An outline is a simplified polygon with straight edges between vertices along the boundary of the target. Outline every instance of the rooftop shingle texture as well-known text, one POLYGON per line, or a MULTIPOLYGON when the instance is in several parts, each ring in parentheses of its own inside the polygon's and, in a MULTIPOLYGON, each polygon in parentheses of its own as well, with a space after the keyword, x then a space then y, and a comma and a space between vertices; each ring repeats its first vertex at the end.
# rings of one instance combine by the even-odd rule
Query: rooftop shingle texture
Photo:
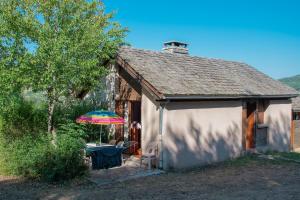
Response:
POLYGON ((122 47, 119 51, 119 56, 123 59, 137 72, 147 81, 155 87, 160 92, 165 95, 192 95, 215 96, 248 96, 259 95, 263 96, 268 95, 289 95, 298 93, 295 90, 269 77, 250 66, 243 63, 227 61, 219 59, 212 59, 208 58, 194 57, 187 55, 181 55, 163 52, 159 52, 130 48, 132 47, 122 47))
POLYGON ((297 97, 292 99, 292 109, 295 111, 299 111, 300 113, 300 96, 297 97))

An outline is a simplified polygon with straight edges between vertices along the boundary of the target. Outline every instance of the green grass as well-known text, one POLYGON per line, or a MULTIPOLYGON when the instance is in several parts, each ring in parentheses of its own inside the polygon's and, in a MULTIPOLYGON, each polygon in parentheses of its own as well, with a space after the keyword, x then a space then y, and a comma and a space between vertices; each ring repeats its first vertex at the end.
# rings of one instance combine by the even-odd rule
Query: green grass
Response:
POLYGON ((273 152, 269 154, 272 155, 275 157, 281 157, 287 159, 295 160, 300 162, 300 153, 292 152, 273 152))
POLYGON ((224 162, 224 165, 229 166, 242 166, 248 164, 252 162, 257 162, 258 160, 256 155, 247 155, 245 156, 244 156, 237 158, 229 160, 224 162))
POLYGON ((269 152, 265 154, 268 155, 272 155, 274 158, 274 160, 270 159, 261 158, 257 155, 248 155, 240 157, 235 159, 230 160, 223 162, 224 166, 240 167, 242 166, 255 164, 256 165, 278 164, 285 164, 294 161, 290 161, 287 159, 298 161, 300 162, 300 153, 290 152, 269 152))

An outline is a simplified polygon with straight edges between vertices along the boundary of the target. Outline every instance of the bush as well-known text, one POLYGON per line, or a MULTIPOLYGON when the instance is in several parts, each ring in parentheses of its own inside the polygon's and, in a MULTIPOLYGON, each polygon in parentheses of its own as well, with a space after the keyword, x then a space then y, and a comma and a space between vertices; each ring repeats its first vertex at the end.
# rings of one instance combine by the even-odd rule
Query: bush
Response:
MULTIPOLYGON (((54 118, 54 123, 57 130, 56 145, 53 145, 51 136, 46 132, 47 128, 47 106, 42 94, 26 93, 25 97, 21 94, 12 94, 6 98, 0 97, 0 173, 4 174, 17 175, 32 178, 40 178, 49 181, 58 181, 70 179, 77 176, 83 175, 86 171, 83 159, 84 138, 87 141, 98 139, 100 126, 96 125, 81 125, 74 123, 76 118, 81 115, 93 110, 95 107, 91 101, 74 101, 59 103, 56 108, 54 118)), ((101 135, 105 138, 105 132, 101 135)))
POLYGON ((69 135, 61 135, 57 137, 57 146, 51 148, 51 151, 45 151, 46 154, 36 163, 36 167, 41 178, 48 181, 59 181, 71 179, 75 177, 80 176, 85 174, 87 168, 83 160, 83 154, 84 142, 73 137, 69 135))
POLYGON ((30 135, 17 138, 13 141, 9 141, 1 134, 1 147, 0 151, 2 160, 1 164, 2 170, 5 174, 19 175, 27 177, 39 177, 39 173, 36 165, 40 158, 42 158, 48 151, 50 152, 52 151, 52 147, 50 142, 50 138, 45 135, 39 135, 38 137, 34 137, 30 135))
POLYGON ((47 181, 58 181, 67 180, 84 174, 87 168, 84 163, 83 156, 84 141, 78 135, 74 134, 76 129, 77 130, 82 133, 81 126, 69 125, 69 129, 65 128, 58 132, 55 145, 53 145, 51 137, 47 134, 40 134, 34 137, 30 135, 18 138, 8 144, 7 141, 4 137, 1 137, 0 142, 0 163, 1 165, 0 170, 6 174, 19 175, 31 178, 40 178, 47 181))
MULTIPOLYGON (((54 121, 55 128, 56 127, 62 128, 61 127, 66 125, 70 125, 70 122, 75 122, 76 118, 87 113, 88 112, 93 111, 97 109, 106 109, 106 107, 102 107, 98 105, 95 105, 91 100, 87 99, 88 100, 84 100, 78 101, 80 100, 66 101, 67 102, 57 104, 55 108, 54 121)), ((88 142, 97 140, 98 141, 99 141, 100 125, 88 124, 85 125, 86 129, 84 131, 84 139, 88 142)), ((106 142, 106 140, 108 136, 107 126, 103 126, 102 129, 102 141, 106 142)))
POLYGON ((2 129, 1 129, 4 136, 9 137, 13 140, 18 137, 22 137, 29 134, 35 134, 47 130, 47 124, 45 123, 47 120, 47 110, 46 105, 41 104, 37 106, 34 102, 24 99, 21 94, 11 94, 9 97, 0 99, 0 117, 2 129))
POLYGON ((74 138, 78 138, 83 139, 87 137, 86 133, 87 133, 86 125, 84 124, 78 124, 74 122, 70 121, 72 120, 67 120, 65 123, 61 124, 59 124, 59 127, 57 131, 57 135, 68 135, 74 138))

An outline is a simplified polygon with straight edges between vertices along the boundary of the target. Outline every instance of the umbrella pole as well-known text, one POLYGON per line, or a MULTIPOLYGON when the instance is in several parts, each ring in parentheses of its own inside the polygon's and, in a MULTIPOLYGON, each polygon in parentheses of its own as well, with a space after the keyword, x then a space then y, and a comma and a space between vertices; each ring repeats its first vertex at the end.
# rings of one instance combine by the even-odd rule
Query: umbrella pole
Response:
POLYGON ((102 125, 100 125, 100 147, 102 144, 101 138, 102 134, 102 125))

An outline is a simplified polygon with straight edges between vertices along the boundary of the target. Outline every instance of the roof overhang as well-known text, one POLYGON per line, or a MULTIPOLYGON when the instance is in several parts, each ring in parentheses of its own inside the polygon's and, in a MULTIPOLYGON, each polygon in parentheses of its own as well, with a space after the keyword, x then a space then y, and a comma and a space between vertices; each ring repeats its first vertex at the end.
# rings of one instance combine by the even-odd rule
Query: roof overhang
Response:
POLYGON ((294 97, 297 95, 291 94, 289 95, 240 95, 236 96, 232 95, 233 96, 225 95, 220 95, 216 96, 212 95, 211 96, 205 95, 164 95, 164 99, 159 100, 162 101, 166 100, 170 101, 174 101, 193 100, 230 100, 249 99, 289 99, 294 97))

